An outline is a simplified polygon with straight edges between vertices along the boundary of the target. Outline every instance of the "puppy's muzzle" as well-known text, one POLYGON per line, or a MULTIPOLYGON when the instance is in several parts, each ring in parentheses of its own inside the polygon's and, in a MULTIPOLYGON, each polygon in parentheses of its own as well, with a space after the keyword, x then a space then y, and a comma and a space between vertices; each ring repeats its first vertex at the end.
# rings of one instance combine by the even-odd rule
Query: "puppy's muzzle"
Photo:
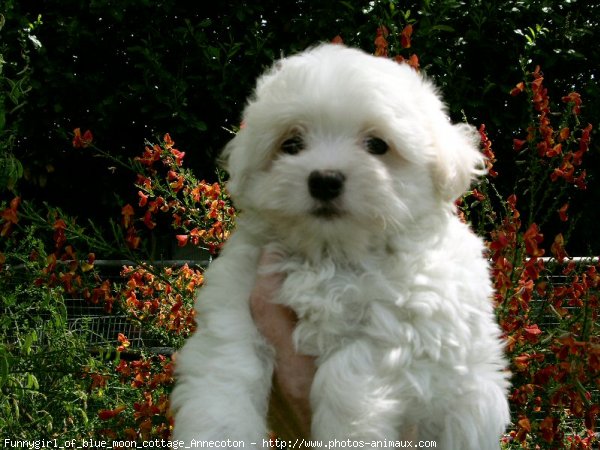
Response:
POLYGON ((330 201, 340 196, 343 190, 344 184, 346 177, 342 172, 335 170, 316 170, 311 172, 308 178, 308 184, 310 195, 317 200, 326 201, 330 201))

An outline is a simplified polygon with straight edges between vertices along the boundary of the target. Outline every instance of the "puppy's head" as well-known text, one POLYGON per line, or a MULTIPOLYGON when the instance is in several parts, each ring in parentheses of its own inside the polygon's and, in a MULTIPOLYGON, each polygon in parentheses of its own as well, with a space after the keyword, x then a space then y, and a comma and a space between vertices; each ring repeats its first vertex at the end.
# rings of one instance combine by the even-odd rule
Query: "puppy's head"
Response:
POLYGON ((225 166, 230 175, 229 190, 238 208, 256 213, 265 221, 309 232, 315 226, 327 238, 340 233, 358 233, 360 229, 378 232, 383 228, 400 228, 414 226, 437 211, 447 211, 481 170, 483 158, 477 149, 476 133, 469 125, 451 125, 433 86, 410 67, 339 45, 323 45, 278 62, 258 80, 257 87, 244 112, 244 126, 224 151, 225 166))

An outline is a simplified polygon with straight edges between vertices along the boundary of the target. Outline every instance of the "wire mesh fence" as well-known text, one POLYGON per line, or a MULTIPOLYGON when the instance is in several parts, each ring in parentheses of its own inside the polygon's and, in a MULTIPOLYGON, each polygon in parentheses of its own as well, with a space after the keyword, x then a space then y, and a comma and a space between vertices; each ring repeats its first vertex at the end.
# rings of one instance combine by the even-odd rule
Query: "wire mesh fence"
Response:
MULTIPOLYGON (((68 332, 83 339, 91 350, 107 347, 115 348, 118 344, 118 338, 119 334, 126 336, 129 343, 128 352, 134 352, 144 351, 165 354, 170 354, 174 352, 173 348, 164 346, 155 336, 150 336, 139 323, 133 317, 117 307, 113 312, 107 311, 106 305, 101 303, 93 304, 81 296, 74 296, 64 295, 64 304, 57 307, 65 309, 66 323, 68 332)), ((137 266, 135 262, 128 260, 96 260, 94 264, 101 281, 107 280, 116 286, 123 285, 126 281, 121 272, 125 266, 137 266)), ((27 320, 35 323, 36 341, 43 342, 47 329, 53 326, 53 321, 57 319, 57 313, 53 310, 57 305, 50 306, 46 311, 45 308, 32 310, 30 316, 27 320)), ((211 262, 207 260, 165 260, 158 262, 152 262, 152 266, 157 269, 170 268, 177 269, 185 265, 195 268, 204 268, 211 262)), ((11 285, 27 284, 29 278, 24 266, 11 268, 11 285)), ((18 329, 14 329, 14 333, 10 333, 5 337, 7 344, 21 345, 22 336, 18 329)), ((0 314, 9 316, 9 311, 4 311, 0 307, 0 314)))

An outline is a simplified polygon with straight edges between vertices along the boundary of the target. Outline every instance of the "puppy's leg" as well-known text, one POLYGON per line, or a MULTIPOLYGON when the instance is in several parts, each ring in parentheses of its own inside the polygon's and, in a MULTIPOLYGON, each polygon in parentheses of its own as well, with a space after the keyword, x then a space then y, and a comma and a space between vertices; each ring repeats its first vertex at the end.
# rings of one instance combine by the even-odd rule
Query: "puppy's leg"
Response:
POLYGON ((206 273, 206 284, 201 290, 196 304, 198 328, 196 332, 186 343, 176 357, 176 385, 171 397, 171 406, 175 414, 175 424, 173 439, 183 441, 189 446, 195 441, 205 441, 205 445, 219 441, 218 446, 235 446, 232 441, 244 441, 245 448, 262 447, 266 434, 266 412, 273 367, 272 356, 252 320, 248 302, 255 278, 254 269, 259 252, 237 239, 233 235, 221 256, 213 262, 206 273))
POLYGON ((439 409, 445 413, 437 422, 435 432, 426 437, 421 434, 420 439, 432 439, 436 441, 437 447, 450 450, 497 450, 501 447, 499 441, 510 420, 510 414, 505 392, 507 382, 501 378, 499 373, 493 373, 490 379, 481 378, 471 384, 461 395, 456 395, 451 404, 439 409))
POLYGON ((354 441, 355 445, 369 447, 372 441, 383 440, 395 441, 400 439, 399 432, 401 428, 405 406, 392 398, 393 394, 385 385, 373 362, 373 346, 360 340, 343 347, 319 364, 311 392, 311 402, 313 410, 312 433, 314 438, 327 442, 332 440, 345 441, 354 441))
POLYGON ((176 359, 178 381, 171 398, 172 406, 175 411, 175 425, 173 439, 185 441, 187 445, 192 445, 192 440, 201 441, 244 441, 244 447, 262 447, 266 432, 266 412, 273 363, 260 355, 261 349, 256 347, 250 335, 245 341, 233 340, 225 342, 216 336, 200 331, 188 341, 176 359))

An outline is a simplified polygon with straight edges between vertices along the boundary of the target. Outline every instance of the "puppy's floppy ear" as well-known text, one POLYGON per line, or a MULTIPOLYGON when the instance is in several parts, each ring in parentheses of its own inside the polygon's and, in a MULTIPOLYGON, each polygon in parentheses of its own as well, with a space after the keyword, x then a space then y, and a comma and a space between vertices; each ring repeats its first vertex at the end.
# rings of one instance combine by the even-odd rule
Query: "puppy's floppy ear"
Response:
POLYGON ((479 134, 475 128, 467 124, 452 124, 445 119, 443 123, 438 124, 434 139, 437 152, 434 162, 433 172, 434 182, 442 199, 446 201, 454 201, 462 195, 469 187, 475 178, 486 173, 485 166, 485 158, 479 149, 479 134))

